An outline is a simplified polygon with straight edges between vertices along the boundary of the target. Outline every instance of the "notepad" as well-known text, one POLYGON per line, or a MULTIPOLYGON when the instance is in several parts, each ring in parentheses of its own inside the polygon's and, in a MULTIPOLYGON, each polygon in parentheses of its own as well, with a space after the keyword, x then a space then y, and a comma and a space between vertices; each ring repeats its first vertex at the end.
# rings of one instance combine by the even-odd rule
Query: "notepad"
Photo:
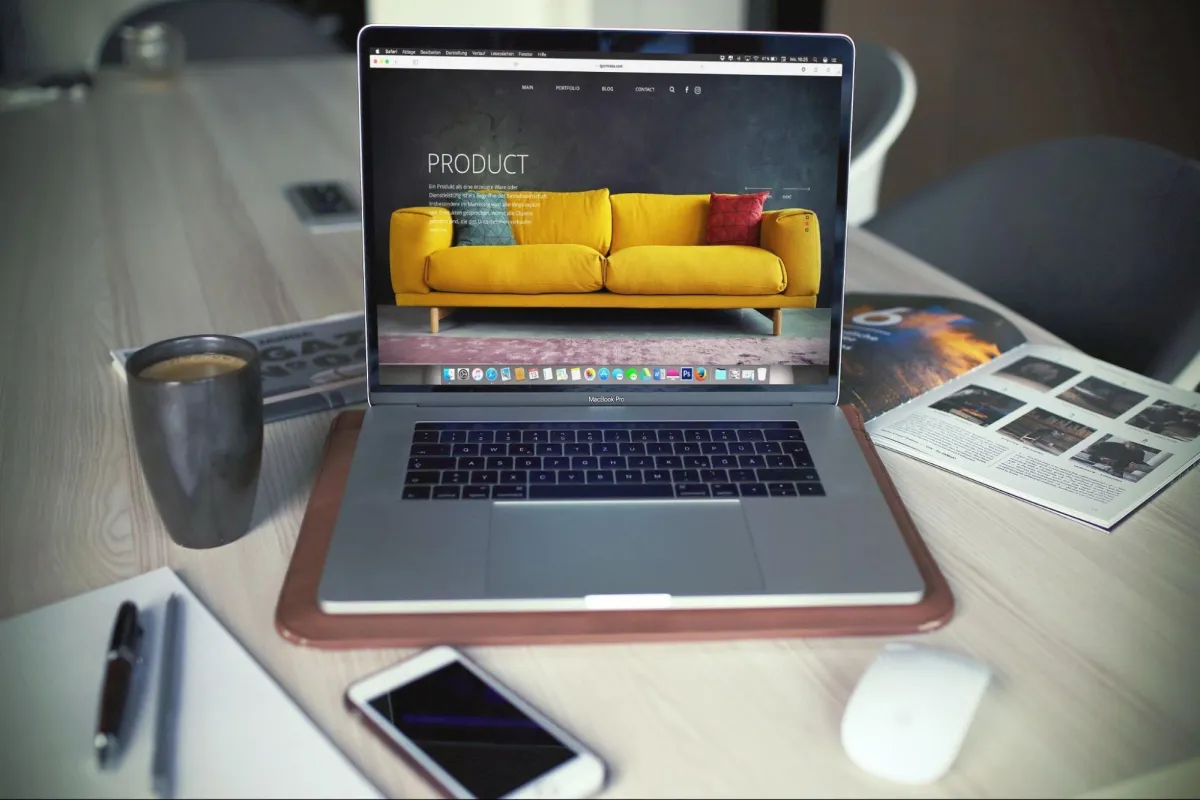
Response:
POLYGON ((8 797, 86 796, 97 797, 149 797, 162 621, 169 596, 177 592, 182 599, 179 630, 180 663, 175 775, 176 797, 333 797, 378 798, 382 796, 170 569, 165 568, 0 622, 0 721, 6 727, 0 752, 0 795, 8 797), (122 757, 112 769, 99 769, 93 747, 106 649, 118 605, 126 599, 137 603, 144 631, 143 660, 130 700, 130 724, 122 757))

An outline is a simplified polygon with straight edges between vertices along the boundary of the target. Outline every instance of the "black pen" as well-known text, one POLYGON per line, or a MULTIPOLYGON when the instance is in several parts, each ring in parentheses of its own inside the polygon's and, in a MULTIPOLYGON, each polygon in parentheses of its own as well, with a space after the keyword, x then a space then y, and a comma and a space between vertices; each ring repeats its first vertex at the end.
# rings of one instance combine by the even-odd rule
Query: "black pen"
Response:
POLYGON ((138 609, 134 603, 126 601, 119 607, 114 624, 106 656, 105 674, 101 692, 99 714, 94 742, 101 768, 111 763, 120 751, 122 730, 142 636, 142 629, 138 623, 138 609))

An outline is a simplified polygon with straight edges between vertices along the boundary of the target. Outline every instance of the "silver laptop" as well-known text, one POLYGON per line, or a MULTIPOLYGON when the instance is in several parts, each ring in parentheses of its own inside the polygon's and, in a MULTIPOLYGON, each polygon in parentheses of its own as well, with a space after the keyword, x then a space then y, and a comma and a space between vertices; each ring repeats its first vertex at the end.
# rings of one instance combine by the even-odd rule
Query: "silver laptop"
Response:
POLYGON ((370 411, 366 415, 321 581, 318 598, 326 613, 369 613, 834 605, 916 604, 926 588, 841 410, 837 409, 854 50, 849 38, 829 35, 384 27, 364 28, 358 47, 370 411))

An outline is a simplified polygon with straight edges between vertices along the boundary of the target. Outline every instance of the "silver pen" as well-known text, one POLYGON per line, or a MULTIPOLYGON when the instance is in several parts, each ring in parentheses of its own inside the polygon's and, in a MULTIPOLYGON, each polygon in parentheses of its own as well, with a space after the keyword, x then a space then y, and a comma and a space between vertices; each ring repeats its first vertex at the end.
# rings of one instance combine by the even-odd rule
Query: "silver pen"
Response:
POLYGON ((158 689, 158 697, 152 763, 152 790, 157 797, 166 799, 174 797, 175 757, 181 663, 181 654, 179 650, 179 633, 181 602, 179 595, 173 593, 167 602, 164 616, 158 689))

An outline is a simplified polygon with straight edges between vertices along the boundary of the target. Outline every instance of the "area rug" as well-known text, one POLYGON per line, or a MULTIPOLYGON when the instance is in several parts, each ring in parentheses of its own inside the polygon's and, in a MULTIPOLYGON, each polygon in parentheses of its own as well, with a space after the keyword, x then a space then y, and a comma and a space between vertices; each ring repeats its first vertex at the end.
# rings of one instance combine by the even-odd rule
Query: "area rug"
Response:
POLYGON ((562 338, 469 338, 426 334, 422 335, 380 336, 380 363, 395 365, 488 365, 503 364, 654 365, 742 365, 782 364, 793 365, 828 365, 829 344, 827 339, 772 336, 634 339, 562 338))

